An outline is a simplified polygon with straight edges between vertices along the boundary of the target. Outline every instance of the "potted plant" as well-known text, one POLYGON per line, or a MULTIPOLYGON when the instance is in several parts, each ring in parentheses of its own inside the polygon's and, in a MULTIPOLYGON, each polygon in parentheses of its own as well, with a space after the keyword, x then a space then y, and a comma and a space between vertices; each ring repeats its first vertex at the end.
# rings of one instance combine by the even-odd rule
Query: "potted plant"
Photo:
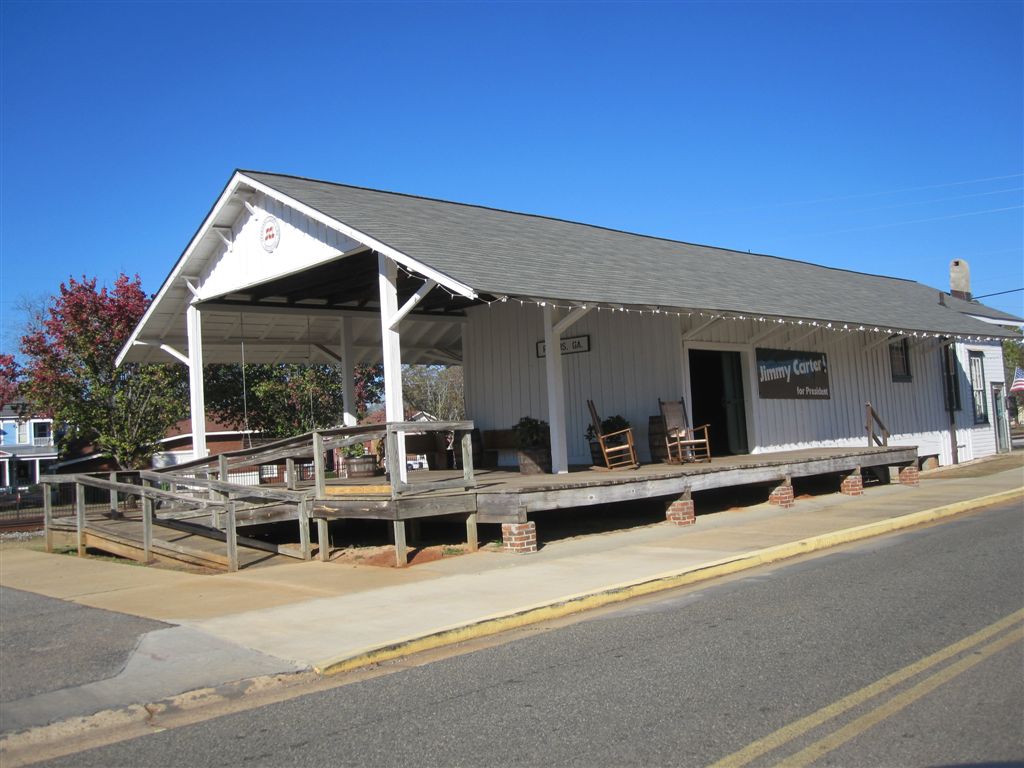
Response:
MULTIPOLYGON (((610 434, 631 428, 630 422, 620 415, 616 414, 601 421, 602 434, 610 434)), ((592 424, 585 431, 585 437, 589 444, 593 465, 603 465, 605 461, 592 424)), ((610 441, 609 445, 619 445, 625 443, 625 436, 621 435, 615 437, 610 441)))
POLYGON ((550 435, 548 422, 525 416, 514 427, 518 452, 519 471, 523 474, 533 474, 550 473, 551 469, 550 435))
POLYGON ((344 476, 351 478, 366 477, 373 477, 377 472, 377 462, 375 456, 367 455, 364 443, 357 443, 340 449, 343 457, 344 476))

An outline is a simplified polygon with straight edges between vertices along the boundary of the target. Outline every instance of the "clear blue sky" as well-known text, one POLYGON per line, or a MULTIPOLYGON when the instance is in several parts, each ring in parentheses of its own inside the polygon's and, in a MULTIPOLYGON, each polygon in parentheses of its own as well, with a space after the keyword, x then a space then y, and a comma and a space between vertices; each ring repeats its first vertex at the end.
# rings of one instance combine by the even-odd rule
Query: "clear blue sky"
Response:
MULTIPOLYGON (((20 328, 17 302, 52 293, 70 275, 96 276, 110 284, 119 272, 140 273, 146 290, 155 292, 235 167, 276 171, 579 220, 650 234, 904 277, 946 289, 951 258, 969 259, 975 295, 1024 287, 1024 67, 1022 2, 791 3, 386 3, 377 4, 4 2, 0 6, 0 152, 0 291, 3 351, 12 351, 20 328)), ((988 300, 1005 311, 1024 313, 1024 293, 988 300)))

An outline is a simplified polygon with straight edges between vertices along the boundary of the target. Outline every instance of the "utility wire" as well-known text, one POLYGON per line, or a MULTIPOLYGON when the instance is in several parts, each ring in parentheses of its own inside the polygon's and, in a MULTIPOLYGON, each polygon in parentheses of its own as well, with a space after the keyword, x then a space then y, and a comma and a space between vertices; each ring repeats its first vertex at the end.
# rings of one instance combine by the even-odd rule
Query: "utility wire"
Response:
POLYGON ((974 296, 971 298, 977 299, 1008 294, 1016 292, 1024 291, 1024 288, 1018 288, 992 293, 986 294, 978 296, 974 296))

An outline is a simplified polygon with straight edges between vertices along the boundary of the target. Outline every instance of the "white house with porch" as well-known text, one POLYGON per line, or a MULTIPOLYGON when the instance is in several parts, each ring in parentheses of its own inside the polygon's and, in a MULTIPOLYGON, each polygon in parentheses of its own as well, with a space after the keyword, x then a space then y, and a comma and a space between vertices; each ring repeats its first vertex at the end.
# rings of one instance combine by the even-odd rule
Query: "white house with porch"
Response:
POLYGON ((57 452, 54 437, 52 418, 32 414, 25 401, 19 399, 0 408, 0 487, 23 488, 38 482, 40 477, 56 462, 57 452))
POLYGON ((865 402, 884 418, 894 443, 916 446, 919 455, 946 464, 1009 449, 1000 427, 1002 394, 1005 390, 1000 342, 1020 320, 953 294, 914 282, 651 237, 550 218, 263 172, 236 171, 174 266, 118 360, 188 365, 196 455, 205 455, 202 365, 213 362, 332 362, 345 367, 347 423, 354 423, 351 370, 354 364, 384 361, 387 420, 402 420, 401 363, 459 363, 464 366, 467 414, 481 430, 509 427, 526 415, 551 423, 552 473, 566 473, 573 464, 589 464, 586 400, 594 400, 602 415, 620 414, 632 423, 643 462, 650 459, 647 428, 659 400, 683 399, 692 423, 709 423, 714 453, 756 454, 822 446, 865 445, 865 402))

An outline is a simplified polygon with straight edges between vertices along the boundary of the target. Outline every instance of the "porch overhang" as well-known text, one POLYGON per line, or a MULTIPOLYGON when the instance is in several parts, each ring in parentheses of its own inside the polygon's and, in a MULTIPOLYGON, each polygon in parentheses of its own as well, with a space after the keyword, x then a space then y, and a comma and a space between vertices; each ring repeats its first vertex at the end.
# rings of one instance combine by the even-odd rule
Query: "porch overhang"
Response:
POLYGON ((383 254, 400 265, 399 300, 413 295, 428 279, 437 284, 402 324, 410 342, 405 361, 413 363, 453 363, 461 359, 461 310, 479 300, 470 287, 365 234, 267 186, 241 172, 235 173, 187 246, 118 357, 117 362, 162 363, 181 362, 187 345, 185 316, 190 305, 203 311, 203 358, 206 363, 239 363, 242 343, 246 343, 245 360, 252 363, 305 362, 332 362, 338 352, 340 318, 352 319, 355 363, 381 362, 377 273, 377 253, 383 254), (219 261, 234 251, 240 222, 260 212, 252 202, 258 195, 281 204, 331 233, 341 248, 325 248, 318 259, 296 266, 284 260, 267 275, 238 270, 227 281, 207 281, 219 261))

